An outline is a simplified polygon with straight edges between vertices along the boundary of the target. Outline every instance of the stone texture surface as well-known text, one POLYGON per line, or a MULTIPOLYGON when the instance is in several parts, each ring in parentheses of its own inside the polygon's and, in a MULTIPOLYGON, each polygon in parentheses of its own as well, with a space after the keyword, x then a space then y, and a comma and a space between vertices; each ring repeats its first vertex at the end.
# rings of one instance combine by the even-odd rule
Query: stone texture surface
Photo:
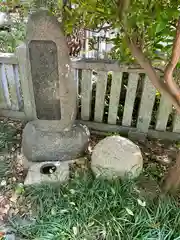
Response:
POLYGON ((29 169, 27 176, 24 183, 26 185, 38 184, 48 182, 62 182, 62 183, 68 180, 69 178, 69 163, 67 162, 43 162, 39 163, 33 163, 29 169), (56 167, 56 171, 54 173, 48 174, 43 174, 41 173, 41 169, 42 167, 47 165, 48 164, 52 164, 56 167))
POLYGON ((143 165, 143 159, 139 147, 129 140, 120 136, 112 136, 104 139, 99 142, 95 147, 92 154, 92 158, 91 167, 96 176, 100 176, 105 177, 111 179, 115 177, 128 177, 132 178, 137 177, 140 173, 142 169, 143 165))
POLYGON ((90 134, 88 128, 80 124, 78 125, 74 125, 71 130, 67 131, 58 131, 58 127, 56 132, 51 132, 51 128, 49 128, 49 131, 42 131, 41 120, 36 120, 28 123, 25 127, 23 133, 22 145, 22 149, 23 153, 28 160, 33 162, 56 161, 61 161, 75 159, 83 155, 88 146, 90 134))
MULTIPOLYGON (((32 14, 28 20, 27 29, 27 39, 26 44, 27 48, 27 68, 29 85, 31 86, 33 81, 38 88, 38 93, 37 90, 31 92, 32 103, 36 99, 40 98, 42 104, 37 108, 46 113, 44 117, 48 115, 45 120, 42 120, 43 128, 48 131, 50 126, 45 122, 50 118, 59 118, 59 111, 57 111, 58 106, 57 102, 60 101, 60 109, 61 117, 60 121, 54 120, 55 124, 50 123, 52 130, 56 132, 58 126, 59 130, 70 129, 72 126, 76 117, 77 103, 77 94, 76 83, 74 80, 70 62, 69 53, 65 37, 61 27, 55 16, 52 16, 50 12, 41 9, 32 14), (50 117, 50 106, 53 106, 53 113, 50 117), (50 96, 46 97, 50 92, 51 94, 56 87, 56 91, 50 96), (45 52, 42 51, 46 48, 45 52), (36 47, 38 51, 35 51, 36 47), (35 96, 37 94, 40 96, 35 96)), ((35 108, 34 104, 31 105, 35 108)))
POLYGON ((31 66, 32 78, 34 93, 37 115, 38 119, 51 120, 60 119, 60 110, 59 87, 58 64, 57 53, 57 49, 56 44, 52 41, 37 41, 34 40, 29 43, 30 62, 31 66))

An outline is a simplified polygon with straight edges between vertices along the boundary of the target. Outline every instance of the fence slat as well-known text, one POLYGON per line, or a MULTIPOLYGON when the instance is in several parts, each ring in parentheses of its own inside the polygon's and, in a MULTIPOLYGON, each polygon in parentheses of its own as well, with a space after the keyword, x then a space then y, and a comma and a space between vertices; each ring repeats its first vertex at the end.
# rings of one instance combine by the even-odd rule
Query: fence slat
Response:
POLYGON ((138 117, 137 128, 140 132, 148 132, 149 125, 151 120, 151 116, 153 108, 156 92, 156 90, 152 84, 147 76, 146 76, 144 80, 143 92, 142 94, 140 108, 138 117))
POLYGON ((81 90, 81 119, 84 120, 89 120, 91 111, 91 107, 92 89, 92 71, 90 70, 85 70, 83 71, 82 72, 81 90))
POLYGON ((19 74, 18 65, 14 65, 13 67, 15 79, 16 85, 16 91, 18 100, 19 108, 21 109, 23 105, 22 93, 21 92, 21 87, 19 74))
POLYGON ((120 95, 121 90, 122 78, 122 73, 115 73, 113 72, 112 76, 112 80, 110 96, 109 112, 108 115, 108 123, 111 124, 116 124, 118 108, 120 95))
POLYGON ((9 89, 11 101, 11 109, 14 110, 19 110, 19 105, 16 89, 16 83, 14 74, 13 65, 7 64, 4 65, 7 79, 9 85, 9 89))
POLYGON ((5 97, 3 89, 4 89, 3 86, 3 78, 2 69, 2 65, 0 65, 0 106, 1 110, 2 108, 6 109, 7 107, 6 100, 5 102, 5 97))
POLYGON ((30 69, 30 64, 28 60, 26 55, 27 55, 25 43, 16 48, 16 54, 18 61, 19 67, 19 71, 21 84, 23 97, 24 105, 24 110, 27 120, 32 120, 37 119, 36 112, 35 102, 34 97, 32 81, 30 69))
POLYGON ((104 110, 104 105, 105 95, 107 83, 107 72, 99 71, 97 76, 96 93, 95 109, 95 113, 94 120, 97 122, 102 122, 104 110))
POLYGON ((180 116, 177 112, 176 114, 173 122, 173 132, 180 133, 180 116))
POLYGON ((125 126, 131 126, 132 116, 134 106, 134 102, 136 97, 136 92, 139 76, 139 74, 135 73, 131 73, 130 75, 129 73, 128 85, 126 95, 124 110, 123 117, 122 125, 125 126))
POLYGON ((5 69, 5 65, 3 64, 1 65, 1 69, 2 85, 3 91, 6 104, 6 107, 10 109, 11 107, 11 103, 10 96, 9 92, 7 79, 5 69))
POLYGON ((169 116, 169 114, 170 114, 172 110, 172 106, 171 102, 168 101, 166 96, 162 95, 160 101, 160 103, 157 115, 156 128, 154 129, 161 131, 165 131, 166 129, 167 124, 169 116))
POLYGON ((76 82, 77 90, 77 96, 79 93, 79 70, 77 69, 72 69, 73 73, 72 73, 74 76, 74 81, 76 82))

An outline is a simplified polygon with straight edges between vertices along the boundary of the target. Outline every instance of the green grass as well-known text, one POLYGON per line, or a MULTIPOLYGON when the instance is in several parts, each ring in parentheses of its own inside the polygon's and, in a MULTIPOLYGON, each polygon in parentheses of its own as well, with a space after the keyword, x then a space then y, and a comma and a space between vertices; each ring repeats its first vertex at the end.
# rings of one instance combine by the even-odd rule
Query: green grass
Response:
POLYGON ((36 221, 29 225, 24 226, 14 223, 18 234, 28 239, 45 240, 105 240, 131 240, 135 239, 144 240, 176 240, 180 239, 180 230, 179 226, 180 220, 180 210, 178 202, 174 199, 169 197, 165 198, 157 198, 154 200, 143 199, 135 187, 135 183, 115 181, 111 182, 103 180, 94 179, 89 173, 82 176, 77 176, 65 186, 51 185, 42 185, 38 187, 31 187, 26 189, 26 201, 33 204, 36 215, 36 221), (142 206, 141 202, 145 202, 147 206, 142 206))

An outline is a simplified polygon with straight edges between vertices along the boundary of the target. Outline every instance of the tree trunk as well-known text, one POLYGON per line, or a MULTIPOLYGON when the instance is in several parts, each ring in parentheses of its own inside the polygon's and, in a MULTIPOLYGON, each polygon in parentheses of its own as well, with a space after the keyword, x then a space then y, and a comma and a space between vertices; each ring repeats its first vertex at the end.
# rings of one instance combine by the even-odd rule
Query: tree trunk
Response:
POLYGON ((175 193, 178 189, 180 185, 180 150, 177 155, 176 161, 174 165, 169 171, 164 181, 163 180, 162 189, 164 193, 170 192, 168 193, 175 193))

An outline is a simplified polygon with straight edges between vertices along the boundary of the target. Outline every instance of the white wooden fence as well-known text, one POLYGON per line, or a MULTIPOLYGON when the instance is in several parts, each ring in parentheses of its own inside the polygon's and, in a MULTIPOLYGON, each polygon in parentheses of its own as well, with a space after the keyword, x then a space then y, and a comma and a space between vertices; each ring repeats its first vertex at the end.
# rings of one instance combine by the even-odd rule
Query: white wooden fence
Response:
MULTIPOLYGON (((104 132, 119 132, 126 135, 129 131, 136 131, 147 133, 150 137, 175 140, 180 140, 180 117, 176 113, 172 114, 173 110, 171 105, 164 96, 161 96, 156 111, 153 111, 154 104, 157 92, 146 75, 143 69, 138 68, 135 66, 130 67, 125 65, 119 65, 113 61, 95 60, 77 60, 72 60, 72 65, 75 70, 75 79, 77 82, 78 95, 80 96, 80 110, 79 115, 80 121, 84 122, 93 130, 104 132), (140 102, 137 110, 133 107, 137 96, 137 93, 139 82, 143 89, 140 93, 140 102), (122 111, 118 112, 121 96, 124 93, 123 106, 122 111), (108 110, 106 110, 106 120, 104 120, 105 106, 105 98, 108 99, 108 110), (124 73, 128 78, 127 83, 124 87, 123 80, 124 73), (173 116, 173 120, 170 123, 168 129, 167 126, 169 116, 173 116), (109 71, 112 77, 111 82, 107 84, 109 71), (152 114, 156 117, 153 125, 151 124, 152 114), (133 123, 132 118, 133 112, 135 112, 135 123, 133 123), (107 93, 107 88, 110 84, 110 89, 107 93), (94 102, 94 108, 92 106, 94 102)), ((25 73, 21 65, 23 59, 19 59, 18 54, 14 54, 0 53, 0 115, 2 116, 27 120, 25 108, 27 107, 26 98, 26 93, 28 92, 25 73)))
MULTIPOLYGON (((83 57, 93 59, 107 59, 108 55, 108 54, 113 47, 114 46, 110 40, 115 37, 115 33, 111 33, 108 29, 107 31, 102 30, 99 32, 95 32, 87 30, 85 32, 85 45, 80 55, 83 57), (89 43, 93 38, 96 42, 95 46, 94 44, 95 49, 90 49, 89 43)), ((114 32, 116 32, 115 29, 114 32)))

